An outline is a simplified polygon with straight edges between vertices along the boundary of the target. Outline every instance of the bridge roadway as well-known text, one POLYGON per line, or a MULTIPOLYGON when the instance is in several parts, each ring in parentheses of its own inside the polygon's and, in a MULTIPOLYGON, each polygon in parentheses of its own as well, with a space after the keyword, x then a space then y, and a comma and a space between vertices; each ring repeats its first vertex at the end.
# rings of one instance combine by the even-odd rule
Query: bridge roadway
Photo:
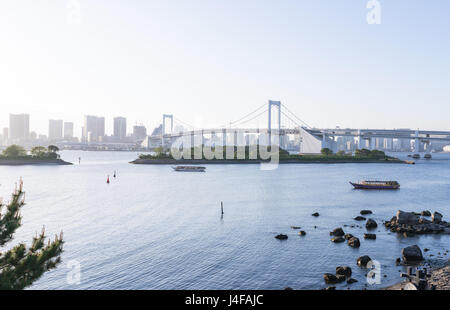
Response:
MULTIPOLYGON (((430 131, 403 129, 331 129, 323 129, 300 127, 304 130, 317 137, 323 137, 324 133, 328 137, 352 137, 366 139, 376 138, 409 139, 418 139, 422 141, 450 141, 450 131, 430 131)), ((222 134, 224 131, 228 134, 232 134, 236 132, 251 134, 269 133, 269 129, 251 128, 214 128, 212 129, 202 129, 173 134, 165 134, 163 138, 175 138, 183 136, 215 134, 222 134)), ((280 131, 280 135, 292 134, 296 135, 300 134, 300 128, 291 129, 283 128, 280 131)), ((275 134, 276 130, 273 129, 270 131, 275 134)))

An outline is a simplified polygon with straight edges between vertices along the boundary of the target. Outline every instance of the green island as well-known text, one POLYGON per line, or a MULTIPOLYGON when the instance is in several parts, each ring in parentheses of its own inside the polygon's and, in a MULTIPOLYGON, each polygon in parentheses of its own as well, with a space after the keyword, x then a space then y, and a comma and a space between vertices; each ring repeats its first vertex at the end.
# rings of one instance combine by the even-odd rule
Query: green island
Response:
MULTIPOLYGON (((138 159, 129 162, 133 164, 152 164, 156 165, 171 164, 255 164, 265 162, 271 161, 260 155, 258 147, 245 146, 245 159, 237 159, 237 147, 234 148, 234 158, 227 158, 225 150, 223 150, 223 159, 218 158, 208 159, 203 152, 203 147, 199 147, 191 148, 191 158, 176 159, 171 155, 170 150, 159 148, 155 150, 154 154, 140 154, 138 159), (194 154, 201 154, 201 158, 195 157, 194 154)), ((278 150, 280 164, 296 164, 319 163, 326 163, 330 164, 339 163, 410 163, 394 157, 388 156, 382 151, 377 150, 357 149, 354 154, 341 151, 334 153, 328 148, 321 149, 321 154, 291 154, 287 151, 283 149, 278 150)), ((214 147, 211 152, 214 153, 214 147)))
POLYGON ((33 147, 29 153, 22 146, 16 145, 11 145, 4 150, 0 155, 0 165, 72 165, 72 163, 67 162, 61 159, 58 153, 59 149, 57 146, 51 145, 46 148, 42 146, 33 147))

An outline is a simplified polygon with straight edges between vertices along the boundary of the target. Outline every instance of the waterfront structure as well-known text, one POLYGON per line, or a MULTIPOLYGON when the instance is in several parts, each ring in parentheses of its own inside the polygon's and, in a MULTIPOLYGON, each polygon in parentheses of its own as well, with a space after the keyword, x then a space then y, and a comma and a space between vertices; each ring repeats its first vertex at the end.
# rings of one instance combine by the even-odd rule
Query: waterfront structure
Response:
POLYGON ((49 120, 49 132, 48 137, 50 141, 55 141, 62 140, 63 136, 63 121, 61 120, 49 120))
POLYGON ((64 139, 69 140, 73 139, 74 135, 74 123, 72 122, 64 122, 64 139))
POLYGON ((141 125, 137 125, 133 126, 133 137, 136 141, 140 141, 144 140, 147 136, 147 130, 145 126, 141 125))
POLYGON ((105 135, 105 118, 103 117, 99 117, 90 115, 86 115, 84 118, 84 123, 82 137, 82 141, 85 142, 102 142, 105 135))
POLYGON ((10 114, 9 123, 9 142, 13 144, 20 144, 26 142, 29 138, 30 131, 29 124, 30 119, 28 114, 10 114))
POLYGON ((125 139, 127 135, 127 123, 126 118, 122 117, 115 117, 114 120, 114 136, 115 140, 120 142, 125 140, 125 139))

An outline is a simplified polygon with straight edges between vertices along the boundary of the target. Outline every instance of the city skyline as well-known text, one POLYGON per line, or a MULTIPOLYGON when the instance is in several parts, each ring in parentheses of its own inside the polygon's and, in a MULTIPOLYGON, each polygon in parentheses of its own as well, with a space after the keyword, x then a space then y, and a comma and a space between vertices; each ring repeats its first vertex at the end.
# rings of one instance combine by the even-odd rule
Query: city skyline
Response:
POLYGON ((199 127, 213 127, 230 121, 270 99, 281 100, 314 127, 325 128, 343 127, 360 128, 412 128, 450 130, 447 118, 450 112, 450 63, 447 56, 450 52, 450 28, 446 13, 450 8, 450 3, 442 1, 433 7, 422 1, 413 2, 401 0, 393 2, 382 1, 382 21, 380 25, 368 25, 366 1, 358 3, 323 1, 288 1, 275 7, 271 1, 229 1, 225 4, 215 1, 182 2, 136 1, 126 5, 117 1, 82 3, 80 24, 67 23, 68 10, 65 2, 39 4, 31 0, 22 6, 12 1, 3 1, 0 6, 0 22, 2 38, 11 42, 0 50, 0 83, 3 87, 0 97, 2 108, 0 128, 7 127, 9 113, 30 113, 30 130, 46 134, 49 119, 61 119, 75 124, 75 136, 81 137, 80 128, 84 115, 100 115, 106 118, 106 133, 113 133, 112 118, 118 116, 126 117, 129 125, 139 123, 151 129, 160 125, 162 114, 170 113, 199 127))

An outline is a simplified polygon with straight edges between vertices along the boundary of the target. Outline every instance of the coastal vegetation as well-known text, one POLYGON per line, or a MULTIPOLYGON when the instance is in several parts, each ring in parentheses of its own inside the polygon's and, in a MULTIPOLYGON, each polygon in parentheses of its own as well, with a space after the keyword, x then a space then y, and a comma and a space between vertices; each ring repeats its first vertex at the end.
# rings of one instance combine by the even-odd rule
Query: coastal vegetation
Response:
MULTIPOLYGON (((0 253, 0 289, 23 289, 29 286, 46 272, 56 267, 61 261, 62 248, 64 243, 62 233, 52 241, 46 239, 45 231, 43 228, 41 233, 32 238, 31 247, 22 242, 0 253)), ((22 180, 12 195, 11 200, 6 206, 0 202, 0 246, 3 247, 12 240, 15 232, 21 225, 22 217, 20 213, 21 209, 25 204, 25 195, 22 180)))
POLYGON ((29 153, 21 146, 17 145, 11 145, 4 150, 0 156, 0 159, 59 159, 60 157, 58 153, 59 149, 57 146, 51 145, 46 148, 42 146, 33 147, 29 153))
POLYGON ((25 150, 22 146, 16 145, 11 145, 4 150, 0 155, 0 165, 44 165, 48 164, 65 165, 70 165, 72 164, 61 159, 58 153, 59 149, 56 145, 51 145, 47 147, 39 146, 34 147, 29 151, 25 150))
MULTIPOLYGON (((402 162, 396 158, 388 156, 382 151, 375 150, 359 149, 352 153, 346 153, 342 151, 335 153, 329 148, 322 149, 320 154, 292 154, 285 150, 280 148, 273 148, 277 150, 277 154, 280 162, 322 162, 326 163, 339 162, 385 162, 389 161, 396 162, 402 162)), ((213 148, 208 156, 204 153, 204 146, 192 147, 188 153, 190 157, 183 156, 183 160, 189 160, 228 161, 237 160, 249 162, 256 161, 258 162, 267 160, 267 154, 275 155, 269 147, 266 155, 261 155, 258 144, 251 146, 246 146, 239 150, 237 147, 232 148, 232 154, 227 154, 227 150, 223 148, 222 153, 213 148), (210 154, 216 154, 212 159, 210 154), (218 158, 217 154, 221 155, 222 158, 218 158)), ((164 161, 172 161, 176 160, 172 155, 169 149, 164 149, 160 147, 151 154, 140 154, 138 159, 134 163, 150 162, 154 160, 159 162, 164 161)))

